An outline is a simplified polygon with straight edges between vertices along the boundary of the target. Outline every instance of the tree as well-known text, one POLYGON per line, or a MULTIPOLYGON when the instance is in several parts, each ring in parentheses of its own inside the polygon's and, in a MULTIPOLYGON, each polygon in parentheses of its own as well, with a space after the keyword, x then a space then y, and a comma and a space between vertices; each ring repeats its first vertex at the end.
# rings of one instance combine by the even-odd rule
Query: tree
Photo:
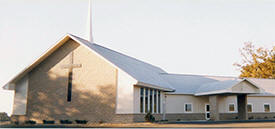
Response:
POLYGON ((241 73, 240 76, 240 77, 244 77, 263 78, 270 78, 275 79, 275 45, 272 49, 268 49, 261 47, 256 47, 251 43, 245 43, 245 45, 240 51, 242 58, 242 62, 240 63, 235 63, 234 65, 239 68, 241 73))

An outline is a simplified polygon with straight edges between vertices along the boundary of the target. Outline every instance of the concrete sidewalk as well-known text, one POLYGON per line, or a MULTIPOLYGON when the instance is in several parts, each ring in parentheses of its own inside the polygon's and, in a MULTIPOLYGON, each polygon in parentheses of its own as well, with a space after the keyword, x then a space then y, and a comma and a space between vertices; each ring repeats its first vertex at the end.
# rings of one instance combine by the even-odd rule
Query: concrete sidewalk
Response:
POLYGON ((235 120, 219 121, 199 120, 197 121, 178 121, 168 122, 164 122, 162 123, 169 124, 219 124, 234 123, 251 123, 266 122, 275 122, 275 120, 235 120))

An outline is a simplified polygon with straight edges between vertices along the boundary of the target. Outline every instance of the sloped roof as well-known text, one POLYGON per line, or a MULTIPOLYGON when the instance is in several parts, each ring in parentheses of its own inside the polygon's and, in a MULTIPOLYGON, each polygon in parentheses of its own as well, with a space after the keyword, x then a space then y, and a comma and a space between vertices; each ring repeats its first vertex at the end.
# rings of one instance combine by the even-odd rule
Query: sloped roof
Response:
MULTIPOLYGON (((275 96, 275 79, 267 79, 251 78, 245 78, 248 80, 254 83, 260 87, 266 92, 262 94, 260 96, 275 96)), ((260 95, 258 94, 253 94, 253 96, 258 96, 260 95)))
POLYGON ((91 43, 79 37, 75 36, 71 34, 67 34, 51 48, 32 64, 26 68, 15 77, 6 85, 4 87, 9 86, 8 84, 17 80, 22 77, 42 61, 59 47, 66 42, 70 38, 83 45, 89 49, 95 52, 114 65, 128 74, 139 82, 142 83, 154 86, 154 87, 169 91, 173 91, 173 89, 171 85, 164 79, 160 75, 160 73, 166 73, 165 71, 160 68, 144 62, 120 53, 99 45, 94 43, 91 43))
POLYGON ((241 80, 235 77, 230 77, 214 76, 198 75, 178 74, 169 74, 163 73, 165 74, 160 74, 177 90, 174 92, 169 94, 194 94, 203 92, 207 92, 212 91, 221 90, 232 87, 233 86, 239 82, 241 81, 241 80))
POLYGON ((159 73, 166 73, 165 71, 160 68, 150 64, 144 62, 134 58, 115 51, 99 45, 97 44, 88 42, 88 41, 73 35, 70 35, 76 40, 87 46, 89 48, 96 52, 115 65, 127 73, 134 78, 139 82, 140 82, 152 85, 163 88, 167 88, 168 89, 173 90, 172 86, 164 79, 162 77, 159 73))
MULTIPOLYGON (((232 87, 238 83, 244 80, 236 77, 211 76, 205 75, 199 75, 177 74, 170 74, 166 72, 160 68, 155 66, 136 59, 132 57, 123 54, 99 45, 94 43, 91 43, 79 37, 69 34, 67 34, 51 48, 32 64, 26 68, 5 85, 5 86, 9 87, 9 84, 12 83, 22 77, 30 71, 37 65, 46 58, 53 52, 56 50, 69 39, 72 39, 96 53, 112 64, 118 68, 122 70, 132 77, 137 80, 139 84, 145 84, 168 91, 176 91, 169 94, 191 94, 193 95, 208 92, 218 91, 227 89, 232 87)), ((275 79, 261 79, 250 78, 245 79, 257 87, 263 88, 265 92, 256 95, 259 96, 268 96, 275 95, 275 88, 273 88, 275 83, 275 79)))
POLYGON ((261 91, 261 93, 255 94, 249 94, 249 96, 275 96, 275 79, 266 79, 246 78, 229 77, 219 76, 200 75, 180 74, 175 74, 163 73, 162 76, 174 87, 176 91, 168 94, 186 94, 197 95, 203 93, 209 92, 220 91, 225 90, 231 88, 242 81, 243 81, 245 80, 264 91, 261 91))

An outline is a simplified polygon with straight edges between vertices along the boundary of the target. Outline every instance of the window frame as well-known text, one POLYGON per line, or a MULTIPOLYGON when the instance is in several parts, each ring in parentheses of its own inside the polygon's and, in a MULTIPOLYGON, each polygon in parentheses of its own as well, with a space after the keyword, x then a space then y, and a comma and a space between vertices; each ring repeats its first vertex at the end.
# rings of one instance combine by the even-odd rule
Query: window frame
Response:
POLYGON ((228 112, 236 112, 236 108, 235 103, 229 103, 228 106, 228 112), (234 111, 230 111, 230 105, 233 105, 234 109, 234 111))
POLYGON ((269 112, 266 113, 272 112, 271 111, 271 104, 269 103, 264 103, 263 106, 263 112, 267 112, 265 110, 265 105, 269 105, 269 112))
POLYGON ((184 103, 184 113, 193 113, 193 104, 191 103, 184 103), (191 111, 186 111, 186 105, 189 104, 191 105, 191 111))
POLYGON ((251 105, 251 112, 248 111, 248 107, 247 110, 248 114, 249 113, 253 112, 253 104, 251 103, 247 103, 247 107, 249 105, 251 105))

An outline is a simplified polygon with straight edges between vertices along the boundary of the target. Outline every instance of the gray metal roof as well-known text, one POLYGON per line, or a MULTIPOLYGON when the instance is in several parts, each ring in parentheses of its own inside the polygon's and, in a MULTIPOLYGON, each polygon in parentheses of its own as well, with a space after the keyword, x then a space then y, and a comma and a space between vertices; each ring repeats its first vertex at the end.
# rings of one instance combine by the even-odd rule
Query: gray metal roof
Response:
MULTIPOLYGON (((99 45, 94 43, 91 43, 86 40, 70 34, 67 34, 64 38, 55 45, 39 58, 32 64, 26 68, 5 85, 5 89, 9 89, 9 84, 14 82, 17 79, 22 77, 48 56, 60 46, 70 37, 100 55, 114 65, 122 70, 127 73, 139 82, 151 85, 155 87, 164 89, 170 91, 176 90, 170 94, 194 94, 206 92, 217 91, 230 88, 242 80, 236 77, 209 76, 205 75, 198 75, 176 74, 170 74, 166 72, 160 68, 120 53, 99 45)), ((258 87, 262 88, 265 92, 261 94, 257 94, 257 96, 268 96, 275 95, 275 79, 263 79, 247 78, 248 81, 251 82, 258 87)))
POLYGON ((83 39, 73 35, 69 35, 71 36, 94 51, 99 54, 112 63, 134 78, 139 82, 140 82, 152 85, 163 88, 167 88, 171 90, 173 90, 172 86, 159 74, 161 73, 166 73, 165 71, 160 68, 155 66, 136 59, 132 57, 123 54, 107 48, 94 43, 91 43, 86 40, 83 39))
POLYGON ((235 77, 230 77, 214 76, 198 75, 178 74, 171 74, 163 73, 165 74, 161 74, 175 89, 176 91, 170 94, 194 94, 198 93, 205 92, 220 90, 226 89, 231 87, 235 84, 236 84, 241 80, 235 77))

